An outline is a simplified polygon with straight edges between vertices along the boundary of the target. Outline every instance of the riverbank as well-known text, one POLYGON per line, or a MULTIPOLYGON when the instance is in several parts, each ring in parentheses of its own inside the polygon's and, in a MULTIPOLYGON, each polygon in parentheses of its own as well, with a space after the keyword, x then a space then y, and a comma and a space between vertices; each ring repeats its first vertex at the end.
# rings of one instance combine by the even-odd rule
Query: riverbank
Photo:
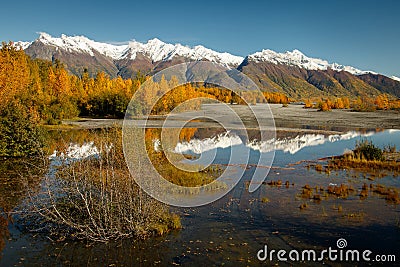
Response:
MULTIPOLYGON (((280 104, 269 104, 275 123, 277 130, 290 131, 312 132, 331 133, 345 132, 351 130, 392 129, 400 129, 400 112, 392 110, 386 111, 364 112, 354 112, 350 110, 334 110, 326 112, 321 112, 314 109, 304 109, 303 105, 289 104, 288 107, 284 107, 280 104)), ((181 113, 172 115, 172 121, 178 122, 187 120, 194 117, 203 117, 212 116, 222 122, 229 123, 222 105, 218 104, 208 104, 202 106, 201 110, 181 113)), ((71 126, 82 129, 99 128, 103 128, 115 125, 122 125, 123 119, 102 119, 82 118, 78 120, 65 120, 60 127, 71 126)), ((247 128, 258 128, 247 106, 235 105, 231 105, 231 107, 242 119, 247 128)), ((220 127, 220 124, 210 119, 198 119, 187 124, 184 127, 197 128, 211 128, 220 127)), ((162 127, 165 116, 152 116, 145 126, 157 128, 162 127)), ((267 106, 262 104, 253 107, 256 112, 262 111, 258 113, 261 120, 270 120, 271 116, 267 111, 267 106)), ((145 125, 145 121, 135 120, 140 125, 145 125)))

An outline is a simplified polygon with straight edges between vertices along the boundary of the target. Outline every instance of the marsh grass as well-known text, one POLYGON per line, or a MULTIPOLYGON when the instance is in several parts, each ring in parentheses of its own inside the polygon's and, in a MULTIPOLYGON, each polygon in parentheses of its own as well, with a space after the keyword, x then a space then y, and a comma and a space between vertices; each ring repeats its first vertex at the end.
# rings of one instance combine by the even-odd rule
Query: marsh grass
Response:
POLYGON ((382 161, 378 160, 367 160, 362 158, 358 158, 350 155, 346 155, 344 156, 336 157, 329 161, 328 170, 354 169, 361 170, 371 174, 379 177, 379 171, 384 170, 392 171, 396 173, 400 172, 400 162, 392 160, 386 160, 382 161))
POLYGON ((364 172, 365 179, 367 173, 371 175, 370 180, 374 180, 376 178, 380 178, 388 174, 384 171, 389 171, 393 172, 393 176, 397 176, 400 171, 400 152, 397 152, 395 146, 388 146, 382 149, 376 146, 370 141, 366 140, 363 140, 356 143, 355 149, 351 153, 347 153, 343 155, 333 157, 328 161, 328 165, 326 166, 325 171, 330 173, 331 170, 336 170, 351 169, 364 172))

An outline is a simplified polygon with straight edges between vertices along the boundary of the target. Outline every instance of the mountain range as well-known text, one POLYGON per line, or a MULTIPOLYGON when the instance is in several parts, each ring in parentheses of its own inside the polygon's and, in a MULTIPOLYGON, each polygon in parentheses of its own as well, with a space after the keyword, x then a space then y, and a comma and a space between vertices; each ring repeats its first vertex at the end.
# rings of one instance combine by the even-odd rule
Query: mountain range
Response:
POLYGON ((184 62, 205 60, 217 63, 230 68, 235 68, 247 75, 263 90, 273 92, 280 92, 297 99, 308 97, 333 96, 345 96, 352 97, 364 95, 375 96, 383 93, 387 93, 396 97, 400 97, 400 77, 390 77, 370 71, 364 71, 350 66, 346 66, 320 59, 308 57, 298 50, 280 53, 268 49, 242 57, 226 53, 217 52, 200 45, 190 47, 179 44, 169 44, 155 38, 145 43, 134 41, 117 45, 93 41, 83 36, 69 36, 53 37, 46 33, 40 33, 39 37, 32 42, 17 42, 13 44, 23 49, 29 56, 53 61, 60 60, 72 74, 81 75, 86 68, 92 77, 102 70, 111 77, 120 76, 124 78, 135 77, 138 71, 144 74, 151 74, 170 66, 184 62))

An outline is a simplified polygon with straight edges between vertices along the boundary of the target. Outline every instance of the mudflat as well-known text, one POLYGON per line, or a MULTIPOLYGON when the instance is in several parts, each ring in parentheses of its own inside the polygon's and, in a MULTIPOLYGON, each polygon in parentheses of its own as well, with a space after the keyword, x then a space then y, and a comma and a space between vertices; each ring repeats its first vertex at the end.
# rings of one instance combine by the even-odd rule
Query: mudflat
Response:
MULTIPOLYGON (((335 110, 322 112, 315 109, 304 109, 303 105, 291 104, 284 108, 281 104, 258 104, 251 107, 258 117, 262 125, 274 125, 279 130, 295 130, 318 132, 343 132, 351 130, 390 129, 400 129, 400 111, 395 110, 391 110, 368 112, 354 112, 350 110, 335 110)), ((204 128, 221 127, 221 125, 232 125, 233 118, 221 104, 207 104, 202 106, 200 110, 186 112, 170 115, 169 120, 169 127, 179 127, 182 121, 189 121, 184 127, 197 127, 204 128), (191 118, 197 118, 191 121, 191 118)), ((63 121, 63 124, 67 124, 76 126, 80 128, 99 128, 106 127, 116 124, 122 124, 123 120, 109 119, 89 119, 73 120, 63 121)), ((246 128, 259 128, 249 107, 241 105, 228 105, 241 119, 246 128)), ((148 127, 163 127, 164 120, 167 116, 152 116, 148 122, 140 119, 135 119, 136 124, 148 127)), ((241 127, 238 123, 236 127, 241 127)))
POLYGON ((283 105, 271 104, 270 107, 274 116, 276 126, 278 127, 319 128, 327 130, 336 130, 341 131, 350 129, 374 129, 378 128, 389 129, 400 129, 400 111, 394 110, 390 110, 370 112, 356 112, 349 110, 334 110, 322 112, 315 109, 304 109, 302 105, 290 105, 287 107, 281 107, 283 105))

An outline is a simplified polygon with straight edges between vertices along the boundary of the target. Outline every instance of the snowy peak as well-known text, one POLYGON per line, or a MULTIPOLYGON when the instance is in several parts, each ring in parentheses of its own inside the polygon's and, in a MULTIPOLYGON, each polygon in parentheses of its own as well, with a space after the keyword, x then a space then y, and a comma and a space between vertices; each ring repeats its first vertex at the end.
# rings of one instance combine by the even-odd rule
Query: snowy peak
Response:
POLYGON ((184 46, 180 44, 171 44, 163 42, 155 37, 144 44, 134 41, 129 43, 129 50, 124 52, 124 54, 119 58, 125 58, 129 54, 131 60, 135 59, 137 53, 141 53, 148 56, 153 62, 164 61, 172 60, 175 56, 179 56, 191 59, 192 60, 206 60, 214 62, 230 67, 237 66, 242 62, 244 58, 239 56, 235 56, 228 53, 223 53, 217 52, 199 45, 192 48, 187 46, 184 46))
POLYGON ((41 32, 39 38, 36 40, 46 45, 55 46, 55 47, 63 49, 69 52, 73 51, 78 52, 84 53, 88 53, 93 56, 93 52, 91 47, 90 47, 88 43, 90 41, 86 37, 82 36, 67 37, 66 35, 62 34, 60 38, 53 37, 47 33, 41 32))
POLYGON ((126 45, 115 45, 93 41, 84 36, 67 36, 63 34, 59 37, 53 37, 46 33, 40 33, 39 38, 35 41, 71 52, 85 53, 94 56, 94 52, 96 51, 115 60, 124 59, 128 59, 135 60, 137 52, 149 57, 154 62, 171 60, 174 56, 180 56, 188 58, 192 60, 207 60, 221 64, 230 67, 235 67, 243 61, 243 57, 235 56, 228 53, 220 53, 199 45, 193 48, 179 44, 172 44, 166 43, 156 38, 150 40, 146 43, 141 43, 133 40, 126 45))
POLYGON ((248 59, 255 62, 270 62, 276 64, 281 64, 295 66, 309 70, 324 70, 331 69, 337 71, 346 71, 352 74, 357 75, 366 74, 368 73, 377 74, 371 71, 363 71, 350 66, 346 66, 335 63, 329 63, 328 61, 316 58, 312 58, 305 55, 300 51, 296 49, 292 51, 288 51, 284 53, 279 53, 268 49, 257 52, 248 56, 248 59))
POLYGON ((19 42, 14 42, 13 45, 15 47, 18 49, 18 48, 24 50, 31 45, 31 42, 21 41, 17 41, 19 42))
POLYGON ((400 83, 400 78, 395 76, 391 76, 390 78, 396 81, 399 81, 400 83))
POLYGON ((115 45, 104 43, 96 42, 91 40, 84 36, 67 36, 63 34, 59 38, 50 36, 49 34, 41 32, 39 37, 36 41, 40 42, 46 45, 54 46, 61 49, 71 52, 86 53, 92 56, 94 55, 94 50, 104 55, 115 59, 126 49, 126 45, 115 45))

